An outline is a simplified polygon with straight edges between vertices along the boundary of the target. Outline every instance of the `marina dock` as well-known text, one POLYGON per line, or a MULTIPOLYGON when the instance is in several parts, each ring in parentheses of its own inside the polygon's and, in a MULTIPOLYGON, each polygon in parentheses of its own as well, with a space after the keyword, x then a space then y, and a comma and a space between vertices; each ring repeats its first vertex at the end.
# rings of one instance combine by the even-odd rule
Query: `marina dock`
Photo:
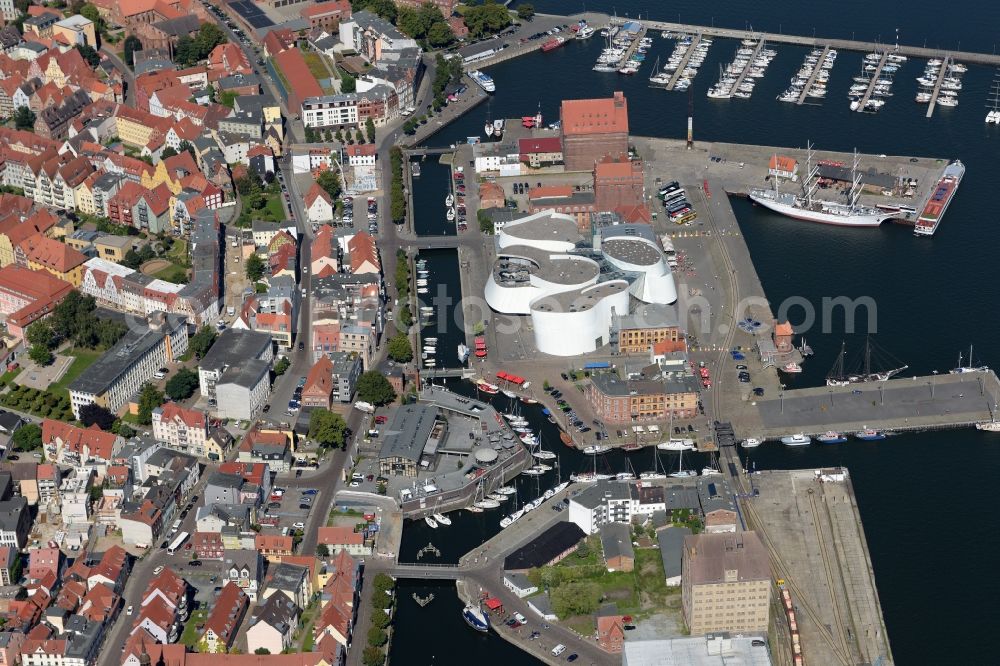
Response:
POLYGON ((879 78, 888 58, 889 53, 886 51, 881 54, 879 62, 869 81, 869 84, 856 109, 857 112, 864 112, 868 102, 872 96, 877 85, 879 78))
MULTIPOLYGON (((833 39, 821 36, 806 36, 778 33, 756 33, 752 36, 769 42, 819 48, 830 47, 834 49, 847 51, 870 52, 886 49, 886 43, 849 39, 833 39)), ((900 43, 891 47, 892 52, 910 57, 926 59, 943 58, 949 54, 959 61, 983 65, 996 66, 1000 65, 1000 54, 970 52, 948 51, 944 49, 914 46, 900 43)), ((642 20, 643 25, 650 30, 668 31, 674 33, 680 32, 692 34, 699 33, 705 36, 733 39, 743 39, 749 35, 748 30, 674 22, 642 20)), ((595 24, 602 23, 621 24, 630 20, 605 14, 588 12, 582 15, 595 24)))
POLYGON ((694 35, 686 53, 675 71, 671 77, 666 87, 666 91, 672 91, 686 68, 692 56, 695 52, 703 36, 699 33, 694 35))
POLYGON ((758 40, 753 52, 736 81, 732 88, 735 91, 740 89, 740 87, 753 67, 756 60, 760 55, 765 43, 763 39, 758 40))
POLYGON ((948 73, 949 64, 953 61, 947 56, 942 59, 942 64, 934 85, 926 114, 927 119, 932 117, 942 86, 944 80, 948 73))
POLYGON ((806 84, 803 88, 796 103, 798 105, 802 105, 805 101, 808 95, 821 71, 824 71, 822 65, 826 59, 831 50, 831 46, 827 45, 823 48, 822 53, 817 62, 817 64, 809 78, 806 84))

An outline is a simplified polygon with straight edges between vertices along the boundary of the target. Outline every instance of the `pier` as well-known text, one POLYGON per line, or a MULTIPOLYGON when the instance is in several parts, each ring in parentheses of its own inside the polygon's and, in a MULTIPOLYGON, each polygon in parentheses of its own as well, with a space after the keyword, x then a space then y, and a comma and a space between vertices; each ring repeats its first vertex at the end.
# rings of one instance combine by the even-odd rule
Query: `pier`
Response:
POLYGON ((878 64, 869 81, 868 86, 856 110, 858 112, 864 112, 866 108, 867 103, 871 97, 877 84, 888 57, 888 51, 884 51, 881 56, 878 64))
MULTIPOLYGON (((872 52, 886 49, 886 43, 848 39, 833 39, 821 36, 814 37, 776 33, 758 33, 760 38, 769 42, 820 48, 827 46, 839 50, 866 52, 872 52)), ((910 57, 926 59, 943 58, 950 54, 960 61, 983 65, 994 66, 1000 65, 1000 54, 948 51, 944 49, 898 44, 891 47, 893 52, 910 57)), ((747 29, 739 29, 661 21, 641 20, 646 29, 675 32, 700 33, 707 36, 740 40, 748 36, 747 29)), ((630 20, 598 13, 588 13, 581 15, 592 21, 621 24, 630 20)))
POLYGON ((666 91, 672 91, 683 72, 686 68, 690 59, 695 52, 702 39, 702 35, 698 33, 693 38, 683 58, 676 69, 666 87, 666 91))
POLYGON ((947 56, 942 59, 942 64, 934 85, 926 114, 926 118, 931 118, 933 114, 941 89, 943 81, 947 75, 948 69, 951 62, 951 58, 947 56))
POLYGON ((796 103, 798 105, 802 105, 805 101, 818 76, 823 69, 823 65, 831 49, 830 45, 826 45, 823 50, 815 67, 800 95, 796 103))
POLYGON ((744 81, 753 67, 755 61, 760 54, 765 44, 765 40, 761 38, 757 43, 752 54, 737 79, 732 89, 734 92, 739 90, 740 86, 744 81))

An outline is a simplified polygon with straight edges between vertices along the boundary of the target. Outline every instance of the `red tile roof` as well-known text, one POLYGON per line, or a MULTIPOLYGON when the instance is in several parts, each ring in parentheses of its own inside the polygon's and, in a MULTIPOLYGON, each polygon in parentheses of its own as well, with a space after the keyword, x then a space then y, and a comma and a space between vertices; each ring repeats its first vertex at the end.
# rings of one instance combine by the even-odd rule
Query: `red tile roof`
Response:
POLYGON ((28 261, 39 264, 47 269, 60 273, 66 273, 81 265, 87 261, 87 257, 82 253, 66 244, 51 238, 46 237, 41 234, 36 234, 21 242, 19 246, 24 252, 28 261))
POLYGON ((101 431, 96 425, 86 429, 77 427, 70 424, 45 418, 42 423, 42 434, 43 446, 58 439, 63 442, 64 450, 69 450, 84 456, 84 448, 88 448, 90 456, 110 460, 113 455, 114 445, 118 439, 118 435, 101 431))
POLYGON ((518 152, 522 155, 534 153, 559 153, 563 150, 560 137, 543 137, 541 138, 523 138, 518 140, 518 152))
POLYGON ((288 49, 274 56, 274 60, 287 81, 291 89, 291 97, 295 99, 291 106, 299 107, 304 99, 311 97, 317 97, 325 95, 324 91, 310 71, 300 51, 296 49, 288 49))
POLYGON ((168 402, 161 407, 161 421, 179 421, 190 428, 206 429, 206 417, 203 412, 193 409, 186 409, 174 402, 168 402))
POLYGON ((622 92, 615 91, 613 98, 574 100, 566 100, 562 101, 560 117, 563 136, 617 133, 628 133, 629 128, 627 102, 622 92))
POLYGON ((330 546, 345 545, 359 545, 363 544, 363 534, 355 532, 352 527, 345 527, 320 527, 317 531, 317 543, 330 546))

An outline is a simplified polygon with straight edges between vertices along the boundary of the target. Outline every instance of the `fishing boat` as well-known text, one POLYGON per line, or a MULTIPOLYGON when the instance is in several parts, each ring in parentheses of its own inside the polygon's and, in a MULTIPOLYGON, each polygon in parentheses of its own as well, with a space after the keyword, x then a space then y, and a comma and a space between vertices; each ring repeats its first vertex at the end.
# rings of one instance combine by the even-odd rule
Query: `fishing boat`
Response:
POLYGON ((448 526, 452 524, 452 520, 443 514, 439 513, 435 513, 433 516, 434 520, 441 525, 448 526))
POLYGON ((466 623, 475 630, 483 633, 487 633, 490 627, 488 615, 482 611, 479 607, 469 604, 464 607, 462 615, 466 623))
POLYGON ((742 443, 742 447, 748 449, 757 447, 761 445, 761 440, 756 438, 746 438, 742 443))
POLYGON ((844 434, 834 431, 829 431, 816 437, 816 441, 821 444, 837 444, 846 442, 847 438, 844 434))
POLYGON ((858 439, 864 441, 878 441, 886 438, 886 434, 877 430, 868 428, 864 428, 863 430, 856 432, 854 436, 858 439))
POLYGON ((594 445, 589 445, 583 449, 583 453, 590 455, 595 455, 605 453, 611 449, 611 445, 596 444, 594 445))
POLYGON ((787 446, 801 446, 808 445, 811 441, 810 437, 802 433, 798 433, 796 434, 782 437, 780 441, 787 446))
POLYGON ((438 524, 434 518, 430 516, 426 516, 424 519, 427 525, 430 527, 435 529, 438 528, 438 524))

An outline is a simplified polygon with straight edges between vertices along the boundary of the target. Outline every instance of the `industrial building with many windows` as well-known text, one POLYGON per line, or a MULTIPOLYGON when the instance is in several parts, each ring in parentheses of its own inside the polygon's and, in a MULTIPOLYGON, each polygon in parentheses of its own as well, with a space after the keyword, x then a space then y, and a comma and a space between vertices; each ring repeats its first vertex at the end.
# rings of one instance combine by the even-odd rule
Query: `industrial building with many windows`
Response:
POLYGON ((752 531, 735 533, 693 535, 685 538, 682 565, 682 604, 685 621, 692 637, 712 632, 726 631, 746 633, 755 632, 765 633, 768 627, 771 578, 767 552, 759 537, 752 531))

